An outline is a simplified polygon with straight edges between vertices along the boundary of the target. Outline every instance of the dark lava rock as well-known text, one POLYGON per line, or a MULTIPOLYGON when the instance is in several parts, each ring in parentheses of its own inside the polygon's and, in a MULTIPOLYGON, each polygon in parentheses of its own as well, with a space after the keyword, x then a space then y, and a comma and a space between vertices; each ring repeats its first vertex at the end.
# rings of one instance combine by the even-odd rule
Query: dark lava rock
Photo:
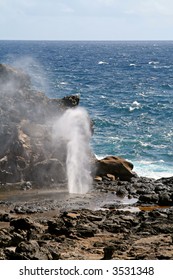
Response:
POLYGON ((5 222, 9 222, 11 218, 9 214, 5 213, 6 214, 1 214, 0 212, 0 221, 5 222))
POLYGON ((93 237, 97 231, 96 227, 94 226, 90 227, 92 226, 86 225, 81 225, 79 226, 78 226, 74 232, 75 232, 77 236, 84 238, 93 237))
POLYGON ((166 205, 173 205, 173 201, 170 194, 169 193, 164 191, 165 192, 160 193, 159 198, 158 204, 161 205, 165 206, 166 205))
POLYGON ((17 219, 14 219, 10 221, 10 226, 15 227, 13 228, 17 231, 18 230, 25 230, 36 229, 36 225, 33 222, 33 221, 28 218, 21 218, 17 219))
POLYGON ((99 259, 172 259, 173 255, 172 251, 173 247, 173 207, 168 208, 161 208, 151 211, 144 211, 134 212, 118 210, 99 210, 95 211, 86 209, 74 210, 60 213, 54 218, 44 220, 44 225, 37 221, 37 223, 31 219, 21 218, 10 223, 10 228, 0 230, 0 243, 1 247, 0 254, 0 259, 33 260, 71 259, 87 259, 87 255, 94 260, 95 256, 99 259))
POLYGON ((70 229, 70 227, 67 227, 64 222, 63 220, 59 219, 57 220, 48 221, 48 232, 51 234, 58 236, 62 235, 69 236, 71 232, 70 229))
POLYGON ((60 254, 56 251, 56 249, 51 247, 45 246, 39 246, 38 242, 34 240, 31 241, 25 242, 18 243, 20 244, 16 247, 16 248, 15 252, 6 251, 6 256, 7 254, 8 259, 25 260, 51 260, 56 259, 56 260, 60 258, 60 254))
POLYGON ((64 169, 66 157, 66 150, 61 147, 58 149, 53 142, 52 133, 52 129, 55 119, 59 117, 66 109, 77 106, 79 103, 79 96, 77 95, 67 96, 61 99, 50 99, 43 93, 33 90, 29 76, 21 70, 6 65, 0 64, 0 98, 1 96, 0 107, 1 118, 0 127, 0 184, 13 183, 27 181, 32 181, 38 185, 42 183, 59 183, 66 179, 64 172, 64 169), (45 175, 43 179, 40 175, 40 172, 45 175), (53 171, 57 166, 57 172, 53 171))
POLYGON ((158 179, 157 182, 161 182, 163 184, 167 186, 169 186, 173 187, 173 176, 171 177, 158 179))
POLYGON ((112 257, 114 250, 115 250, 113 246, 106 246, 104 249, 104 255, 102 259, 104 260, 108 260, 112 259, 112 257))
POLYGON ((12 242, 11 243, 12 238, 9 232, 7 232, 9 231, 5 229, 1 229, 0 232, 0 247, 7 247, 11 246, 12 242))
POLYGON ((138 199, 139 203, 153 204, 157 204, 159 199, 159 196, 156 194, 144 194, 139 196, 139 201, 138 199))

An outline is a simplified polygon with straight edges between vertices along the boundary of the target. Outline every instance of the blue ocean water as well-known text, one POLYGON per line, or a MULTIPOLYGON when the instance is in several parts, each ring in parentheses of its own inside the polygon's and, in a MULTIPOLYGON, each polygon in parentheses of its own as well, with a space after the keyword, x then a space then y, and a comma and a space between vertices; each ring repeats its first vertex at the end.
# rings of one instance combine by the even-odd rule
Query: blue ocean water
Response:
POLYGON ((137 42, 133 41, 111 42, 105 41, 101 42, 67 41, 0 41, 0 63, 6 63, 23 68, 31 75, 34 87, 45 92, 50 97, 56 97, 60 98, 72 94, 80 94, 80 105, 86 108, 94 122, 94 134, 91 143, 94 152, 99 158, 108 155, 115 155, 120 156, 129 160, 134 164, 134 169, 139 175, 157 178, 171 176, 173 175, 173 41, 143 41, 137 42))

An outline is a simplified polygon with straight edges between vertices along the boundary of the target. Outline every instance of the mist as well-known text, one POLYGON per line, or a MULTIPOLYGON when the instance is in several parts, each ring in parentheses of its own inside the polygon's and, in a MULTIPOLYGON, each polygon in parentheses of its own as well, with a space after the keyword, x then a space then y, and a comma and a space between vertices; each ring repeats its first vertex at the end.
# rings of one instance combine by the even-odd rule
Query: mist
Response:
POLYGON ((12 64, 15 67, 19 69, 21 69, 30 76, 31 82, 33 89, 37 90, 42 91, 48 95, 49 91, 49 81, 47 78, 45 71, 43 67, 37 59, 30 56, 25 56, 14 60, 12 64))

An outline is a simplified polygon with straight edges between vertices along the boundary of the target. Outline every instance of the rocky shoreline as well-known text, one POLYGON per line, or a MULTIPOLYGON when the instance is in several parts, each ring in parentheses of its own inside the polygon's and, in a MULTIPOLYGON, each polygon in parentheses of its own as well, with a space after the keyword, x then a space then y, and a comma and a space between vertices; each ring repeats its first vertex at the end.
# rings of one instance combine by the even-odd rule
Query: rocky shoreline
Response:
POLYGON ((67 193, 57 191, 57 190, 46 192, 44 197, 38 197, 41 190, 37 190, 37 195, 34 194, 35 200, 28 199, 27 195, 30 191, 23 190, 23 201, 13 202, 6 197, 6 200, 0 200, 0 259, 5 259, 10 260, 17 259, 32 260, 43 259, 47 260, 64 259, 64 260, 71 259, 132 259, 148 259, 173 259, 173 209, 171 200, 173 196, 173 178, 162 179, 158 180, 137 177, 133 178, 131 182, 123 181, 108 181, 108 179, 104 179, 100 182, 95 181, 91 192, 85 195, 76 195, 70 197, 67 193))
MULTIPOLYGON (((59 138, 55 144, 52 134, 52 129, 55 118, 69 108, 75 108, 79 103, 79 96, 70 96, 59 99, 50 99, 40 92, 33 90, 31 84, 29 76, 21 71, 5 65, 0 64, 0 114, 1 118, 0 125, 0 260, 23 260, 96 259, 173 259, 173 177, 156 180, 139 176, 133 172, 133 164, 117 156, 112 156, 99 160, 91 153, 90 157, 92 168, 93 184, 89 192, 85 194, 69 194, 67 186, 66 165, 66 148, 59 138)), ((93 134, 93 124, 91 120, 90 129, 93 134)))
POLYGON ((25 217, 11 219, 7 215, 6 220, 9 218, 9 228, 5 228, 1 230, 1 241, 0 258, 12 260, 16 259, 29 260, 37 260, 78 259, 86 260, 91 259, 172 259, 173 255, 173 240, 172 231, 173 213, 172 209, 162 210, 155 210, 151 212, 147 212, 141 211, 136 213, 132 213, 128 211, 114 210, 103 211, 101 210, 93 211, 85 209, 62 212, 54 218, 46 218, 34 219, 25 217))

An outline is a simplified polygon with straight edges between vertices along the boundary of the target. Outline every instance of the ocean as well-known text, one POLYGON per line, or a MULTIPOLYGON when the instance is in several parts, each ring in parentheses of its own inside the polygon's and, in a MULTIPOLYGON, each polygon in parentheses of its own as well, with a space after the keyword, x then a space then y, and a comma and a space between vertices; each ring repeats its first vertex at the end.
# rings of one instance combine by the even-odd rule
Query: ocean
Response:
POLYGON ((61 98, 67 95, 76 94, 80 94, 80 106, 86 108, 94 123, 94 134, 91 141, 91 147, 98 158, 110 155, 120 156, 130 161, 134 164, 134 171, 140 176, 144 176, 153 178, 157 178, 173 176, 173 41, 71 41, 0 41, 0 62, 22 68, 30 74, 34 88, 44 92, 48 96, 52 98, 61 98))

